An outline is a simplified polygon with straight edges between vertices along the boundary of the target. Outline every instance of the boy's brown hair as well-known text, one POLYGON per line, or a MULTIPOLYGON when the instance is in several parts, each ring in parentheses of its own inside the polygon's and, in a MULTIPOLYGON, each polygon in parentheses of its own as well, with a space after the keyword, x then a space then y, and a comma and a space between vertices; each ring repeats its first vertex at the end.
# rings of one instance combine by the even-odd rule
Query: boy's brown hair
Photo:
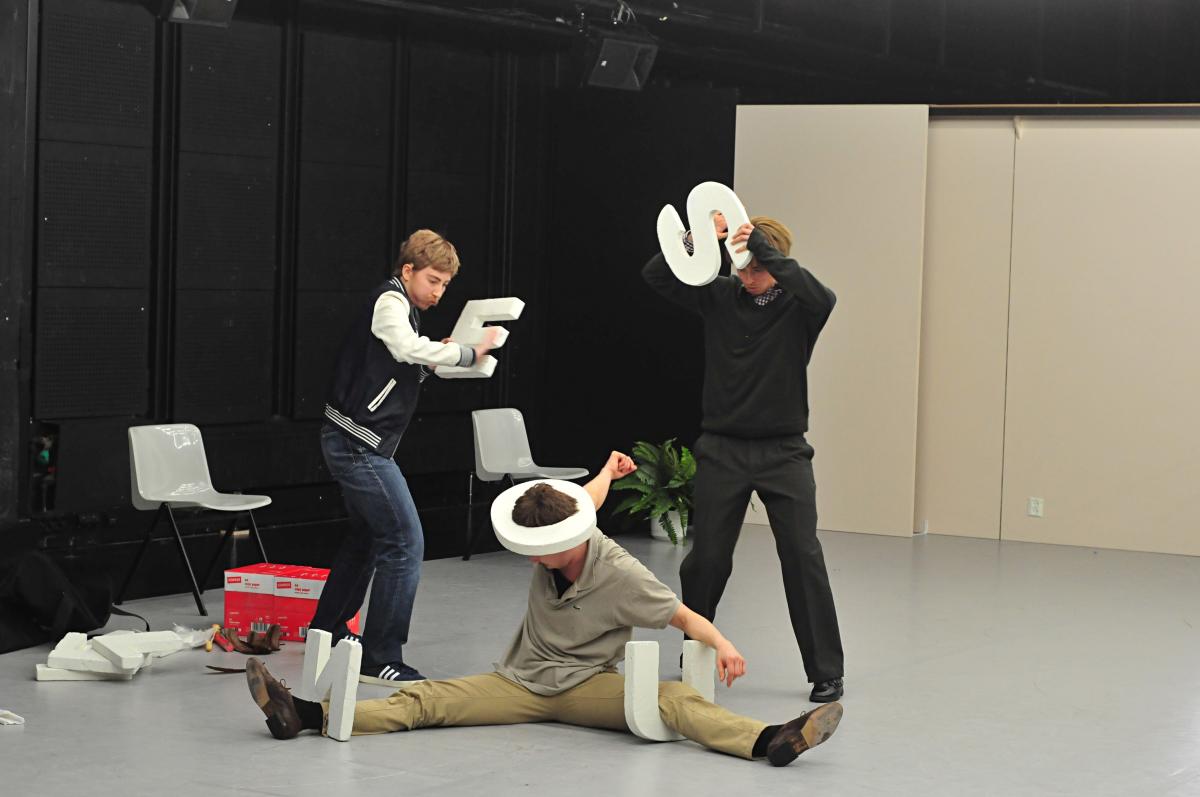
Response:
POLYGON ((414 272, 430 267, 454 277, 459 269, 460 263, 456 248, 438 233, 428 229, 420 229, 413 232, 402 244, 394 269, 394 274, 398 276, 405 264, 411 264, 414 272))
POLYGON ((762 216, 754 216, 749 219, 754 227, 761 230, 775 249, 785 256, 789 256, 793 240, 791 231, 781 222, 770 217, 762 216))
POLYGON ((563 521, 575 513, 578 508, 576 499, 544 483, 532 485, 514 504, 512 515, 513 522, 525 527, 537 527, 550 525, 563 521))

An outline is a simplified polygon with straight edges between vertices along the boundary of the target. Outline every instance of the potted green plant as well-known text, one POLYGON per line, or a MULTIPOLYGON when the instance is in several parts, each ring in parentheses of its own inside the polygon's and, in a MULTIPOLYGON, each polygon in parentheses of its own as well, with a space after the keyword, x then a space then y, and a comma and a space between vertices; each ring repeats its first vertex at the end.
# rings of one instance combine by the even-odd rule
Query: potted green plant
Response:
POLYGON ((643 441, 636 441, 632 456, 639 468, 631 475, 613 484, 611 489, 635 491, 635 495, 627 496, 615 509, 636 516, 644 516, 650 519, 652 536, 668 539, 675 545, 685 535, 689 516, 693 505, 693 494, 696 463, 691 451, 685 446, 675 447, 675 437, 656 445, 643 441))

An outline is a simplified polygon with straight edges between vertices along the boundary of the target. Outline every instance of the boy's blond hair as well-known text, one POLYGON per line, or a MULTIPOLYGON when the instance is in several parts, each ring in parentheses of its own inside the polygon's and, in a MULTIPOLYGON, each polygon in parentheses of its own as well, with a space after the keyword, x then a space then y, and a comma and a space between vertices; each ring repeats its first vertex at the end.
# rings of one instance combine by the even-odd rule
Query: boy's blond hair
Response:
POLYGON ((394 274, 398 276, 405 264, 411 264, 414 272, 430 267, 440 272, 447 273, 452 277, 456 275, 461 264, 455 247, 438 233, 428 229, 420 229, 413 232, 402 244, 394 269, 394 274))
POLYGON ((761 230, 768 239, 772 246, 782 254, 786 256, 790 255, 790 251, 793 239, 790 230, 781 222, 770 217, 762 216, 754 216, 749 219, 754 227, 761 230))

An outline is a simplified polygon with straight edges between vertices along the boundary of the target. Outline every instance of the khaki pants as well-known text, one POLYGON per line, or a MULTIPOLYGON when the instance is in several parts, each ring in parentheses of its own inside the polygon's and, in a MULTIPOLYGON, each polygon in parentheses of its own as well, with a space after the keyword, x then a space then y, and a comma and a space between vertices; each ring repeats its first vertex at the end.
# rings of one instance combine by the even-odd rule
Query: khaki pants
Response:
MULTIPOLYGON (((448 680, 426 681, 406 687, 386 698, 358 701, 355 709, 353 735, 365 735, 417 729, 422 727, 497 725, 551 721, 627 732, 624 710, 624 676, 614 673, 599 673, 571 690, 552 696, 539 695, 495 673, 448 680)), ((711 749, 749 759, 755 742, 766 724, 733 713, 702 698, 693 688, 679 682, 660 682, 659 705, 663 723, 684 736, 711 749)))

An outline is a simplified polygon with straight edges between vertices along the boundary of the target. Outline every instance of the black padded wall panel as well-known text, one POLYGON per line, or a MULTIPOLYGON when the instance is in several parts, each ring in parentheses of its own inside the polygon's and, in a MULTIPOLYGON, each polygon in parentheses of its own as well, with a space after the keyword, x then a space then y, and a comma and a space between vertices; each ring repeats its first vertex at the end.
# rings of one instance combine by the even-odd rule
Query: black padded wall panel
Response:
POLYGON ((299 226, 296 252, 297 264, 296 282, 299 290, 367 290, 389 276, 392 257, 388 251, 389 207, 389 174, 382 168, 306 162, 300 165, 299 226))
MULTIPOLYGON (((461 422, 470 427, 470 419, 465 413, 488 406, 486 402, 489 380, 479 379, 441 379, 434 375, 425 381, 417 411, 426 414, 449 413, 458 413, 461 422)), ((496 355, 503 359, 504 353, 502 348, 496 355)))
POLYGON ((217 423, 258 421, 270 416, 273 378, 274 312, 274 293, 266 291, 180 291, 176 293, 174 383, 174 419, 180 422, 217 423))
MULTIPOLYGON (((426 42, 414 44, 412 50, 408 124, 409 146, 408 168, 447 173, 489 175, 491 163, 493 100, 493 60, 489 52, 426 42)), ((417 202, 421 195, 412 195, 417 202)))
POLYGON ((318 418, 322 416, 335 359, 343 338, 355 315, 365 311, 369 298, 369 285, 360 290, 350 292, 336 291, 300 291, 297 296, 295 345, 294 418, 318 418))
POLYGON ((153 136, 155 56, 155 18, 145 7, 135 4, 116 3, 103 0, 44 0, 41 24, 41 64, 39 92, 39 138, 43 140, 65 140, 135 146, 150 146, 153 136))
POLYGON ((202 429, 214 487, 220 490, 269 490, 273 487, 316 483, 331 480, 324 463, 319 444, 319 422, 302 423, 275 423, 229 426, 210 426, 202 429))
POLYGON ((43 142, 39 162, 37 276, 40 287, 72 286, 149 288, 151 256, 152 190, 151 150, 69 143, 43 142))
POLYGON ((129 506, 131 488, 128 451, 128 427, 141 422, 128 420, 101 419, 67 421, 59 425, 57 440, 57 470, 54 507, 59 512, 90 512, 129 506))
MULTIPOLYGON (((432 414, 424 412, 414 418, 401 440, 396 453, 396 459, 405 474, 449 473, 457 472, 466 475, 474 468, 473 442, 470 418, 461 414, 432 414)), ((421 505, 425 503, 425 499, 418 499, 421 505)))
POLYGON ((280 131, 280 107, 282 48, 282 34, 278 26, 236 21, 228 29, 189 25, 183 27, 180 72, 179 146, 181 151, 218 153, 273 157, 277 153, 280 131))
POLYGON ((405 234, 419 228, 430 228, 442 234, 456 246, 463 267, 452 282, 447 294, 448 301, 456 301, 465 294, 469 298, 483 298, 487 283, 486 276, 491 244, 490 181, 486 176, 460 173, 436 173, 413 167, 408 174, 407 188, 409 199, 407 207, 405 234))
POLYGON ((42 420, 66 418, 140 415, 147 411, 147 350, 148 330, 147 295, 145 291, 124 290, 43 288, 38 291, 34 365, 34 416, 42 420))
POLYGON ((300 158, 305 161, 348 163, 386 167, 391 159, 393 43, 318 32, 305 32, 303 39, 302 112, 300 158))
POLYGON ((533 451, 539 461, 573 462, 594 469, 612 449, 639 440, 659 441, 674 436, 690 445, 699 430, 703 353, 701 319, 662 299, 641 280, 641 267, 659 249, 652 221, 667 201, 681 208, 691 188, 705 179, 732 184, 736 97, 732 91, 677 91, 665 92, 561 92, 557 97, 554 125, 558 137, 549 164, 552 180, 547 249, 553 259, 547 266, 545 365, 532 407, 521 407, 536 430, 533 451), (635 412, 627 411, 629 385, 649 386, 639 394, 635 412), (698 130, 688 119, 693 108, 705 108, 705 125, 698 130), (625 136, 627 119, 653 134, 625 136), (606 151, 606 158, 579 158, 579 151, 606 151), (645 145, 656 138, 672 143, 668 148, 645 145), (613 179, 613 162, 621 165, 620 179, 613 179), (585 201, 577 198, 581 186, 589 190, 585 201))
POLYGON ((260 159, 183 152, 179 158, 176 285, 183 289, 274 289, 276 261, 276 162, 260 159))

